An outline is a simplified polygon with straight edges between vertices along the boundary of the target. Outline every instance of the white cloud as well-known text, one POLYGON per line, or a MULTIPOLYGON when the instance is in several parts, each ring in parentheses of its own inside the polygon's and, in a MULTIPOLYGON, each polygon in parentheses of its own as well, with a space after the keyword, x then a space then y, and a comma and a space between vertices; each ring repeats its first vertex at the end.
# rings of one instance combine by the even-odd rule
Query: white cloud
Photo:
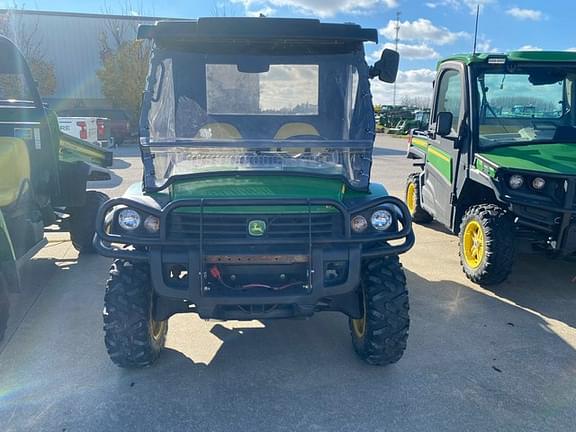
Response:
POLYGON ((496 53, 500 51, 498 48, 492 46, 491 42, 493 42, 489 39, 487 39, 483 36, 482 36, 478 38, 477 46, 477 50, 478 52, 491 53, 496 53))
MULTIPOLYGON (((399 43, 398 46, 398 51, 402 59, 408 59, 412 60, 417 59, 435 59, 439 57, 438 52, 433 48, 429 46, 424 43, 415 45, 399 43)), ((385 43, 382 48, 372 53, 369 57, 374 60, 378 60, 379 59, 384 48, 395 49, 395 43, 385 43)))
POLYGON ((507 10, 505 13, 515 18, 522 20, 528 20, 537 21, 541 20, 544 16, 542 12, 538 10, 518 8, 519 7, 514 7, 507 10))
MULTIPOLYGON (((412 69, 414 70, 399 71, 396 84, 396 100, 398 104, 404 97, 415 98, 431 98, 432 94, 432 84, 436 74, 435 70, 427 69, 412 69)), ((381 104, 391 104, 393 99, 393 84, 387 84, 377 80, 371 80, 371 88, 373 95, 374 103, 381 104)))
POLYGON ((425 5, 430 8, 446 7, 450 7, 454 9, 460 9, 461 7, 465 7, 469 9, 470 13, 475 14, 477 6, 479 5, 481 12, 487 4, 495 3, 496 0, 437 0, 439 1, 429 2, 425 5))
POLYGON ((398 6, 398 0, 232 0, 233 3, 242 4, 248 13, 254 12, 258 9, 269 7, 270 8, 288 7, 307 15, 311 15, 321 17, 329 17, 333 16, 337 13, 366 13, 382 7, 393 8, 398 6))
MULTIPOLYGON (((452 32, 447 28, 434 25, 430 20, 424 18, 420 18, 414 21, 400 21, 399 26, 399 39, 404 40, 410 40, 427 41, 434 44, 441 45, 452 43, 461 38, 469 36, 466 32, 452 32)), ((395 39, 396 31, 396 20, 390 20, 386 27, 380 29, 379 33, 387 38, 391 40, 395 39)))
POLYGON ((256 10, 248 10, 246 11, 246 15, 250 17, 258 17, 262 15, 268 17, 274 14, 276 10, 270 7, 264 7, 256 10))
POLYGON ((575 52, 576 52, 576 47, 572 47, 567 49, 564 51, 575 52))
POLYGON ((525 45, 519 48, 518 51, 543 51, 543 48, 536 46, 531 45, 527 44, 529 45, 525 45))
POLYGON ((484 7, 489 4, 495 3, 496 0, 461 0, 461 3, 469 9, 470 13, 475 14, 477 9, 478 4, 480 7, 480 11, 483 11, 484 7))

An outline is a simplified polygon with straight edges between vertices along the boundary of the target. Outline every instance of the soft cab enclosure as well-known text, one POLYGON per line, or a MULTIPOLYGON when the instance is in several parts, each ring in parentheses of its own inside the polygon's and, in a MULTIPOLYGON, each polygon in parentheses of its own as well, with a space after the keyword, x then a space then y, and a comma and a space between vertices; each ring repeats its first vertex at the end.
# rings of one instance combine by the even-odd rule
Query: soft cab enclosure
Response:
POLYGON ((272 27, 267 19, 234 19, 224 33, 215 38, 210 37, 218 20, 201 19, 194 23, 159 23, 155 26, 142 26, 139 34, 143 37, 154 37, 155 46, 147 88, 144 96, 140 131, 144 148, 145 163, 151 164, 144 186, 148 190, 157 190, 184 174, 192 175, 213 172, 263 171, 340 177, 354 189, 367 190, 368 186, 375 127, 368 78, 370 72, 364 58, 363 40, 374 40, 377 36, 355 25, 343 26, 348 34, 343 38, 332 28, 339 28, 312 20, 281 20, 272 27), (270 32, 266 38, 257 38, 260 28, 270 32), (308 149, 306 157, 288 158, 283 156, 303 153, 308 149), (247 20, 253 29, 248 35, 245 31, 247 20))

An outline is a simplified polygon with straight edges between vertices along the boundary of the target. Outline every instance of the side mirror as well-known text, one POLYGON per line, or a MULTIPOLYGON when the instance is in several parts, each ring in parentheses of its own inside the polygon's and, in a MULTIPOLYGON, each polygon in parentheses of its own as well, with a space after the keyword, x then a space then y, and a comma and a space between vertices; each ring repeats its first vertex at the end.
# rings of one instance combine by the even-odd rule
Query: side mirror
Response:
POLYGON ((452 113, 448 112, 439 112, 436 119, 436 134, 443 137, 447 136, 451 133, 452 129, 453 117, 452 113))
POLYGON ((380 60, 370 67, 369 72, 369 77, 372 78, 378 76, 379 80, 387 83, 391 83, 395 82, 397 76, 399 63, 399 54, 395 51, 387 48, 383 50, 380 60))

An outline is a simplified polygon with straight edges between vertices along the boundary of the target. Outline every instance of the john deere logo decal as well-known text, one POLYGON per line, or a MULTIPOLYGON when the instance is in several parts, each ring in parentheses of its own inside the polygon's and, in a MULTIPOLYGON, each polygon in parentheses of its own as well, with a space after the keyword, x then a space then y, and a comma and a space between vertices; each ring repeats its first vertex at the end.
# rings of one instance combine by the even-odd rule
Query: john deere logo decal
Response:
POLYGON ((253 220, 249 222, 248 229, 250 235, 256 237, 262 236, 265 234, 266 230, 266 222, 262 220, 253 220))

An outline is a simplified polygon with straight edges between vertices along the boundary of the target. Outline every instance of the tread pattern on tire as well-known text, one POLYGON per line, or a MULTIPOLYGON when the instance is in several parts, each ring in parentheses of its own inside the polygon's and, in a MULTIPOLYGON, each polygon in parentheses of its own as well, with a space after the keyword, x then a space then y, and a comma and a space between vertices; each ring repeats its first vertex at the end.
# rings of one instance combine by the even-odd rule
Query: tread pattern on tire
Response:
POLYGON ((150 324, 152 304, 152 294, 149 279, 149 271, 147 266, 134 264, 123 260, 117 260, 113 263, 110 273, 110 278, 107 283, 105 298, 104 320, 105 344, 111 360, 120 367, 133 368, 149 366, 157 359, 164 345, 167 328, 167 322, 164 326, 163 331, 157 341, 152 337, 150 324))
POLYGON ((433 218, 434 217, 421 207, 420 200, 420 194, 421 194, 419 178, 419 173, 412 173, 408 176, 405 190, 408 191, 408 186, 412 183, 414 184, 415 188, 416 209, 412 215, 412 219, 415 223, 419 223, 423 224, 432 222, 433 218))
POLYGON ((465 213, 460 226, 459 243, 459 253, 461 265, 468 279, 480 285, 492 285, 500 283, 506 279, 512 270, 515 252, 514 224, 508 212, 496 204, 483 204, 470 207, 465 213), (462 243, 462 238, 466 224, 472 219, 476 219, 483 226, 485 241, 485 258, 479 267, 475 269, 469 267, 465 262, 462 243))
POLYGON ((397 362, 403 355, 406 348, 410 321, 409 316, 409 301, 405 274, 397 256, 369 260, 363 263, 362 280, 361 284, 365 294, 366 319, 364 335, 360 339, 355 332, 350 318, 349 322, 354 348, 359 357, 368 363, 374 365, 385 365, 397 362))
POLYGON ((73 246, 79 252, 84 254, 91 253, 95 253, 95 249, 92 243, 95 232, 95 221, 97 213, 101 205, 105 203, 110 198, 105 194, 98 191, 88 191, 86 197, 86 201, 84 206, 71 209, 70 228, 70 234, 73 246))

